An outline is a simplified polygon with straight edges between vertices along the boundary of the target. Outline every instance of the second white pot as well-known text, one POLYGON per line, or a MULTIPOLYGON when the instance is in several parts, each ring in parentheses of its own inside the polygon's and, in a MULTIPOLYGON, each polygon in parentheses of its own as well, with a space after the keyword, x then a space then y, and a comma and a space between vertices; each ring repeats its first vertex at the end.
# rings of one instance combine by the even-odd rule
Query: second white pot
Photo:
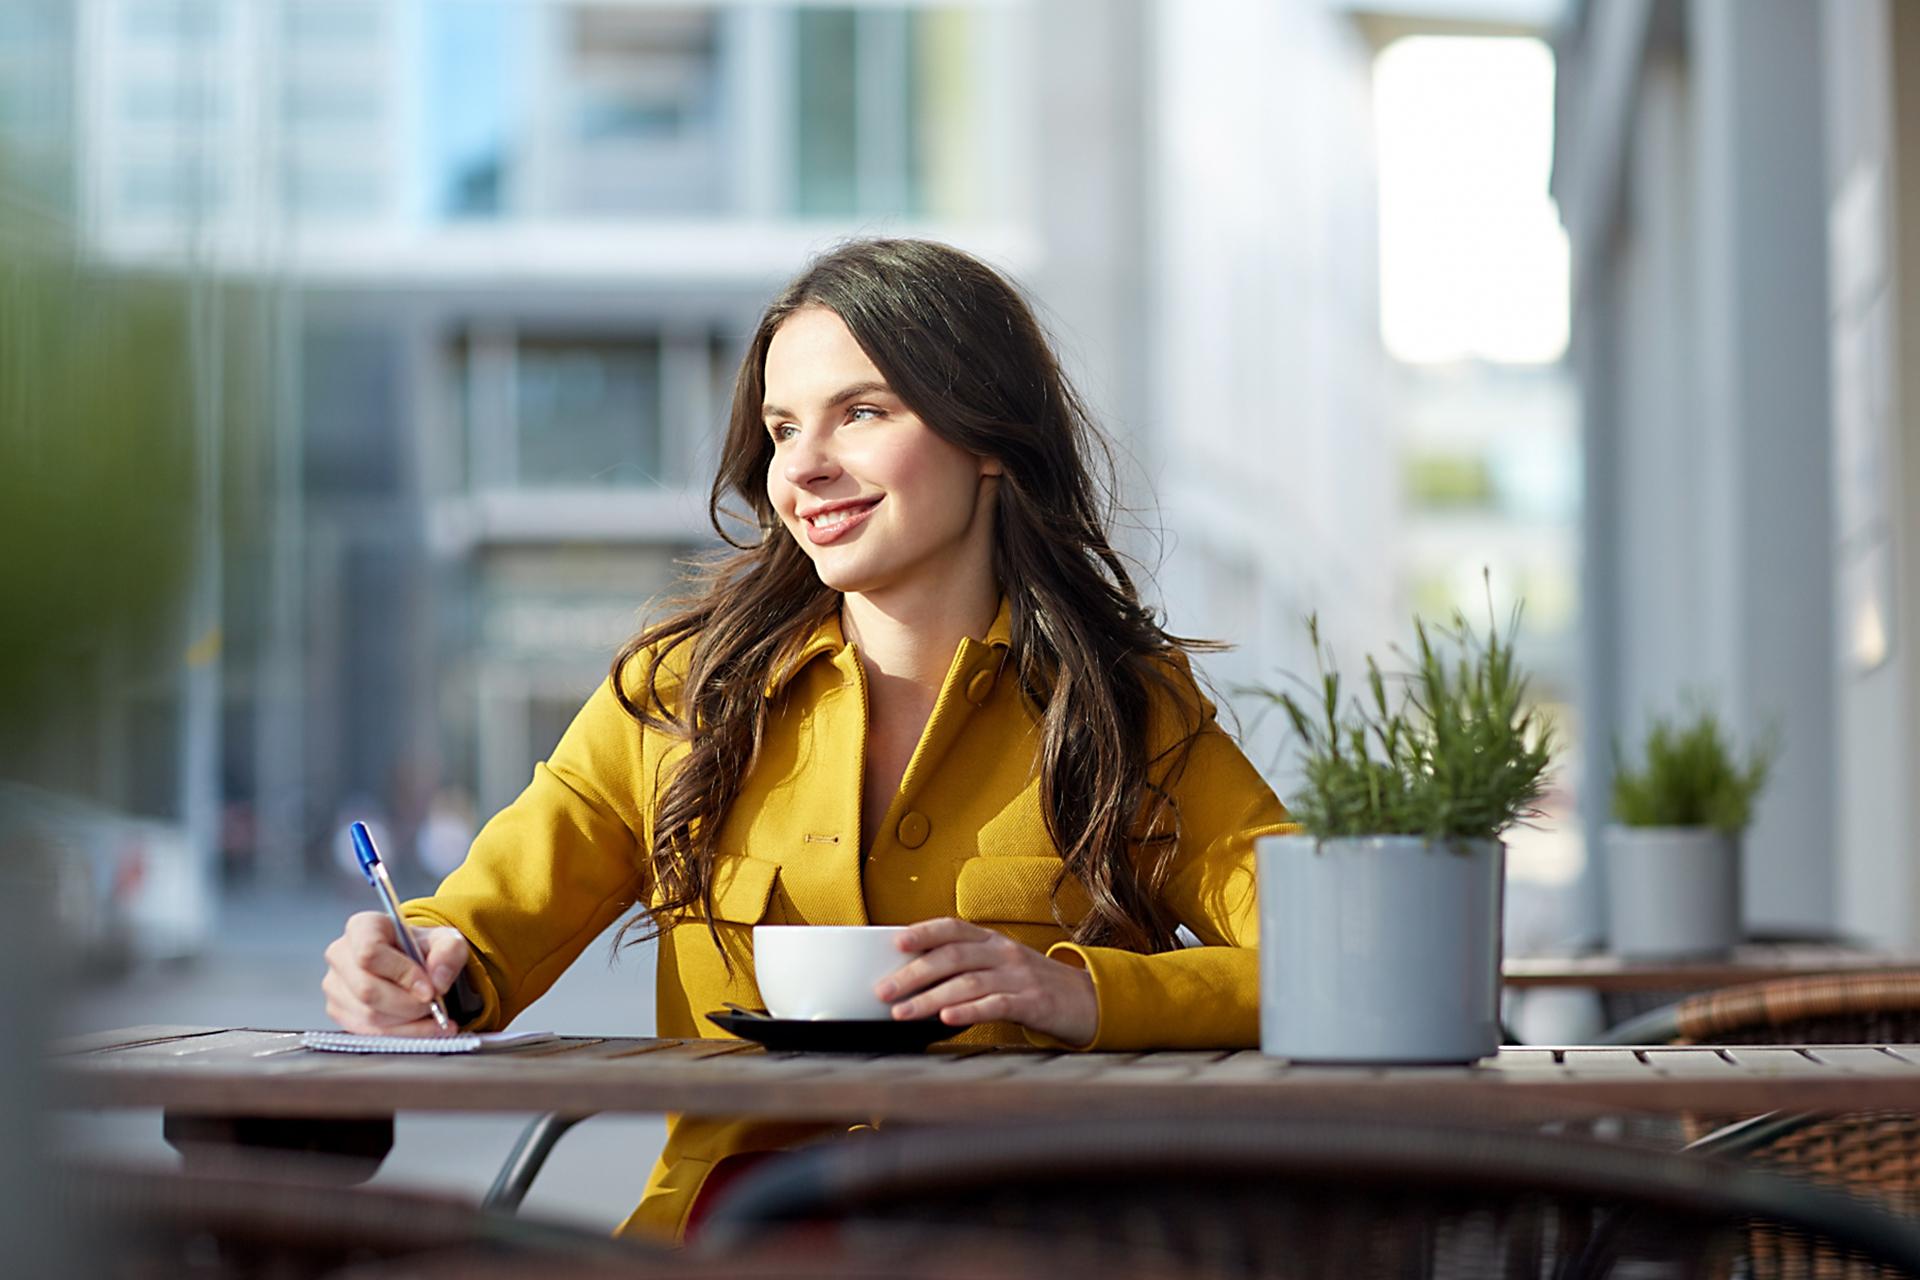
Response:
POLYGON ((1741 942, 1740 837, 1704 827, 1630 827, 1614 825, 1605 830, 1607 909, 1610 949, 1619 955, 1644 958, 1722 955, 1741 942))

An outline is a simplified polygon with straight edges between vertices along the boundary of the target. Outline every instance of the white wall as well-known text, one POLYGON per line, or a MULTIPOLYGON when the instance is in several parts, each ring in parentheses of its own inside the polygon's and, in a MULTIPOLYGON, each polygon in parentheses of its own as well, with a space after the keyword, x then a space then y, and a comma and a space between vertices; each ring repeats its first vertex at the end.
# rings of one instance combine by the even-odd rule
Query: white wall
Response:
MULTIPOLYGON (((1347 18, 1313 7, 1252 0, 1203 5, 1157 0, 1151 11, 1149 75, 1156 101, 1150 147, 1152 260, 1147 329, 1154 356, 1149 459, 1167 534, 1159 582, 1175 631, 1232 640, 1239 649, 1204 663, 1220 687, 1314 672, 1301 620, 1314 609, 1355 674, 1361 649, 1382 650, 1391 637, 1396 457, 1387 438, 1377 320, 1377 241, 1370 114, 1371 49, 1347 18)), ((1270 766, 1281 738, 1277 715, 1250 733, 1250 755, 1270 766)), ((1249 730, 1260 702, 1241 699, 1249 730)))
POLYGON ((1893 0, 1835 0, 1822 8, 1827 85, 1827 171, 1830 271, 1830 341, 1835 378, 1833 404, 1834 499, 1836 763, 1838 772, 1837 917, 1841 927, 1886 945, 1908 947, 1920 940, 1920 868, 1916 867, 1915 836, 1920 827, 1914 716, 1920 709, 1920 682, 1915 679, 1920 602, 1912 588, 1920 536, 1920 369, 1920 171, 1914 158, 1920 130, 1920 13, 1893 0))

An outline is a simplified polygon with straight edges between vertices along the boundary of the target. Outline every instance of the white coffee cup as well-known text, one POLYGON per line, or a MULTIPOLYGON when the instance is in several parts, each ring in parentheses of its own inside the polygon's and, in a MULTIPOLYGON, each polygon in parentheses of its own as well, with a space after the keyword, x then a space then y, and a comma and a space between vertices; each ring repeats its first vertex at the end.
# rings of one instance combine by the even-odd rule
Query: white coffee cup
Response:
POLYGON ((912 958, 895 943, 905 927, 883 926, 756 926, 753 931, 755 967, 761 996, 770 1015, 784 1019, 827 1021, 891 1021, 891 1004, 874 996, 874 986, 912 958))

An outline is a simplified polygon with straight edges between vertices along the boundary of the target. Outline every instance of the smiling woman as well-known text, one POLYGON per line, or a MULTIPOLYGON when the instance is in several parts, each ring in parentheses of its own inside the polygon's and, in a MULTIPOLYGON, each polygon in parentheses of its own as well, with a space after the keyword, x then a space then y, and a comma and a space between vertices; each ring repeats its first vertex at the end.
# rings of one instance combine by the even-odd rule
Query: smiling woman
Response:
MULTIPOLYGON (((521 798, 496 817, 436 894, 406 906, 428 943, 426 974, 403 959, 382 916, 357 916, 329 951, 328 1011, 351 1030, 433 1034, 423 999, 456 983, 449 1005, 469 1029, 499 1029, 539 996, 599 932, 634 907, 628 937, 660 937, 658 1024, 663 1036, 721 1036, 701 1015, 727 1004, 759 1004, 751 936, 756 925, 899 925, 900 966, 873 991, 897 1019, 938 1017, 971 1043, 1114 1049, 1252 1046, 1259 1021, 1252 838, 1289 829, 1282 805, 1217 723, 1186 662, 1193 642, 1169 634, 1144 604, 1109 541, 1106 449, 1020 292, 988 266, 949 247, 919 240, 853 242, 812 263, 765 311, 739 370, 710 516, 733 550, 702 564, 675 610, 634 637, 521 798), (1182 925, 1205 945, 1180 950, 1182 925)), ((715 1167, 816 1136, 817 1127, 678 1115, 630 1229, 680 1235, 715 1167)))

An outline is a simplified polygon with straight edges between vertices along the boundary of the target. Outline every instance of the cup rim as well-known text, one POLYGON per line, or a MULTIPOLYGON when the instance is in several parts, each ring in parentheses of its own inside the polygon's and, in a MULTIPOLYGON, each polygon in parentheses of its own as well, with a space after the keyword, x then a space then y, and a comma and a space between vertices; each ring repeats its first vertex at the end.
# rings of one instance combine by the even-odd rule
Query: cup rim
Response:
POLYGON ((813 935, 832 933, 841 934, 864 934, 875 935, 883 933, 896 934, 906 931, 907 926, 793 925, 756 925, 753 930, 757 933, 764 931, 803 932, 813 935))

